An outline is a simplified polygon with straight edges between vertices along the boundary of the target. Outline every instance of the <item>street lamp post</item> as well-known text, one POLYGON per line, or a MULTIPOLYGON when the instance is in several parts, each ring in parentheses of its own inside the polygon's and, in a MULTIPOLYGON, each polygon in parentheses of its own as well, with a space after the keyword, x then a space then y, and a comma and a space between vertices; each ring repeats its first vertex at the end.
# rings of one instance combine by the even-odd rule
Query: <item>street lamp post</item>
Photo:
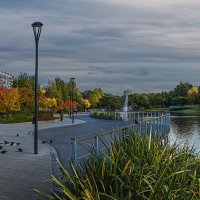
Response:
POLYGON ((32 24, 35 40, 36 50, 35 67, 35 89, 34 110, 34 154, 38 154, 38 48, 39 40, 41 32, 41 31, 43 24, 40 22, 35 22, 32 24))
POLYGON ((71 88, 71 108, 72 122, 74 125, 74 92, 75 82, 75 78, 70 78, 71 88))

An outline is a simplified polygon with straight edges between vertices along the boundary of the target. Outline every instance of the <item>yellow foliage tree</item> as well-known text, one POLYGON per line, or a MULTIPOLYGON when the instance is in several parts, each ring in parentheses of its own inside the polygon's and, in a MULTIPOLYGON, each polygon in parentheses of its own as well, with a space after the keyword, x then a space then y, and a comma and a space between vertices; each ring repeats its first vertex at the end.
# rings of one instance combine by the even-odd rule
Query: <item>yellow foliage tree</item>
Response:
POLYGON ((43 95, 40 95, 39 104, 39 106, 43 109, 47 110, 48 108, 51 109, 55 109, 57 106, 57 100, 54 98, 49 98, 43 95))
POLYGON ((28 107, 26 106, 30 107, 34 105, 34 91, 32 89, 26 88, 19 88, 20 100, 20 104, 24 107, 28 107))
POLYGON ((56 108, 57 106, 57 102, 55 98, 47 98, 47 104, 48 108, 56 108))
POLYGON ((46 90, 42 89, 40 90, 41 94, 45 94, 46 92, 46 90))
POLYGON ((193 104, 197 104, 199 100, 198 99, 198 88, 194 86, 192 86, 192 88, 188 90, 188 98, 190 103, 193 104))
POLYGON ((14 89, 10 89, 5 92, 1 97, 0 102, 0 106, 1 112, 5 113, 6 112, 15 112, 20 111, 20 99, 19 90, 16 88, 12 88, 14 89))
POLYGON ((91 105, 90 101, 88 99, 84 99, 83 104, 84 111, 88 109, 91 105))

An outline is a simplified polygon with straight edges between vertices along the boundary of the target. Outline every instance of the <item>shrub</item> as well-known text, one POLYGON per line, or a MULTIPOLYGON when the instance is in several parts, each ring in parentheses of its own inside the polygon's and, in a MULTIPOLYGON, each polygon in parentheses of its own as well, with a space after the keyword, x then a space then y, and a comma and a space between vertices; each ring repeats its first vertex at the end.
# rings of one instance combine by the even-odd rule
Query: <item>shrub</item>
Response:
MULTIPOLYGON (((115 116, 114 112, 98 112, 98 111, 93 113, 92 112, 91 117, 101 119, 116 120, 115 117, 115 116)), ((121 118, 120 116, 118 120, 122 120, 122 116, 121 118)))
POLYGON ((27 113, 14 113, 16 114, 5 116, 4 118, 0 118, 0 122, 5 123, 15 123, 28 122, 32 122, 33 118, 33 114, 27 113))

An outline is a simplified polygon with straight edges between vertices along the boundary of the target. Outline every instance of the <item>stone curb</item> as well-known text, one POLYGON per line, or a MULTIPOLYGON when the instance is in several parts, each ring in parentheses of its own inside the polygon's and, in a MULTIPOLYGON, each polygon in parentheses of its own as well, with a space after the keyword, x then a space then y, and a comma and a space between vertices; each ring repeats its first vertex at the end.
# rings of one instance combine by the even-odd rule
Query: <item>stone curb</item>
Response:
POLYGON ((59 165, 57 161, 57 160, 61 160, 60 159, 56 149, 53 145, 49 144, 48 145, 49 149, 51 158, 51 164, 52 170, 51 170, 53 175, 58 178, 61 178, 62 176, 61 171, 60 173, 59 165))

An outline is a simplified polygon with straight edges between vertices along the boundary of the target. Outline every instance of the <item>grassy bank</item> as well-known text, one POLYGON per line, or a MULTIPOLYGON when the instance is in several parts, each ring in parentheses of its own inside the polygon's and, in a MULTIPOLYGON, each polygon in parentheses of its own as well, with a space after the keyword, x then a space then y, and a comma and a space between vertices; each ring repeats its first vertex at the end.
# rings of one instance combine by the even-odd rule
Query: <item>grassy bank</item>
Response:
POLYGON ((192 150, 189 150, 186 146, 180 148, 175 145, 170 147, 166 140, 162 142, 147 136, 141 136, 136 133, 132 133, 131 135, 126 136, 124 140, 120 140, 114 144, 111 144, 107 155, 101 155, 97 160, 92 153, 88 160, 82 165, 77 167, 71 167, 74 175, 70 175, 61 165, 61 171, 64 179, 60 180, 53 176, 52 179, 54 183, 58 186, 59 189, 45 196, 49 199, 53 199, 57 200, 64 199, 78 200, 79 199, 102 200, 128 200, 132 199, 145 200, 159 200, 163 199, 168 200, 183 200, 200 199, 200 159, 195 156, 192 150))
POLYGON ((195 115, 200 116, 200 106, 196 106, 196 107, 190 109, 186 109, 174 111, 170 111, 171 113, 183 115, 195 115))
POLYGON ((169 112, 169 108, 161 107, 152 107, 152 108, 141 110, 143 112, 169 112))
POLYGON ((142 110, 145 112, 170 112, 171 114, 178 115, 191 115, 200 116, 200 106, 198 106, 188 109, 186 109, 172 110, 168 108, 156 107, 155 107, 148 109, 142 110))

